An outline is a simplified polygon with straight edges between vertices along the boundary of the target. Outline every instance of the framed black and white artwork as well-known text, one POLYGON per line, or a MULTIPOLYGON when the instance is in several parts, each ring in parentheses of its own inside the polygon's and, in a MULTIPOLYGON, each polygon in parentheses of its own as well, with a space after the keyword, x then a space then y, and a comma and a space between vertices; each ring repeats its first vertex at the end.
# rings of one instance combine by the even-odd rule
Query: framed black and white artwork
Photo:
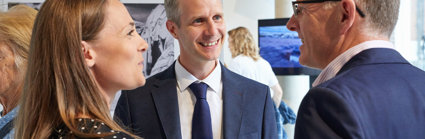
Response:
MULTIPOLYGON (((136 29, 140 36, 147 42, 149 46, 147 50, 143 53, 144 59, 144 67, 143 72, 146 78, 148 78, 164 70, 169 67, 173 63, 177 56, 176 50, 178 54, 178 44, 173 37, 166 28, 166 23, 167 19, 164 6, 163 4, 163 0, 121 0, 124 4, 132 17, 135 23, 136 29)), ((11 7, 18 4, 24 4, 34 8, 38 10, 40 9, 44 0, 6 0, 7 6, 11 7)))

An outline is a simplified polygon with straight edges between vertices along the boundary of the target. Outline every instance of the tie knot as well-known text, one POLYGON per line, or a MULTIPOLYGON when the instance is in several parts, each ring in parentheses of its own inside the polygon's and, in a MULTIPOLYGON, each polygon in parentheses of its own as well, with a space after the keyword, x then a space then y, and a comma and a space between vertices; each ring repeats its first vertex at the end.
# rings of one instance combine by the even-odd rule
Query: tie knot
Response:
POLYGON ((199 99, 206 99, 206 93, 208 86, 208 85, 202 82, 198 83, 194 82, 195 83, 192 83, 189 87, 192 91, 198 100, 199 99))

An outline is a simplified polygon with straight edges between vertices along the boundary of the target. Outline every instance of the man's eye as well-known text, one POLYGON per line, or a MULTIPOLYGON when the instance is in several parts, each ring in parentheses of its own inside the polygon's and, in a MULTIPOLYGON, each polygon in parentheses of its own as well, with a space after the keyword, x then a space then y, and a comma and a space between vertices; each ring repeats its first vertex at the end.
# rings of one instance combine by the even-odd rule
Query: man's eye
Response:
POLYGON ((196 19, 192 22, 195 23, 201 23, 202 21, 202 19, 196 19))
POLYGON ((302 10, 302 7, 298 7, 297 5, 296 11, 295 9, 296 14, 301 14, 302 10))
POLYGON ((296 14, 300 14, 301 12, 302 11, 298 9, 294 12, 296 12, 296 14))
POLYGON ((221 20, 222 17, 217 15, 218 16, 214 16, 213 19, 216 20, 221 20))
POLYGON ((129 32, 128 33, 127 35, 132 36, 132 35, 135 30, 134 29, 129 32))

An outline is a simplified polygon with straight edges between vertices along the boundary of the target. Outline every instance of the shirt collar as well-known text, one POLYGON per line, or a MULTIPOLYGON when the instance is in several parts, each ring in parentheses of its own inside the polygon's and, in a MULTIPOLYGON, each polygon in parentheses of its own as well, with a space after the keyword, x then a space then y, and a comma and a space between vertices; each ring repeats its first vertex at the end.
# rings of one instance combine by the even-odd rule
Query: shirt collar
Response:
POLYGON ((314 87, 336 76, 336 75, 343 66, 353 57, 359 53, 365 50, 373 48, 385 48, 394 49, 394 47, 392 43, 388 41, 380 40, 373 40, 371 41, 367 41, 359 44, 349 49, 343 53, 338 56, 327 65, 322 71, 312 85, 314 87))
POLYGON ((194 82, 203 82, 207 84, 214 92, 219 92, 221 79, 221 65, 217 59, 216 62, 217 63, 214 69, 206 79, 200 80, 198 79, 190 73, 183 67, 179 61, 180 60, 176 60, 175 68, 177 83, 180 92, 182 92, 187 89, 187 87, 193 83, 194 82))
POLYGON ((17 107, 16 107, 9 112, 4 116, 0 118, 0 127, 2 127, 8 122, 14 118, 17 114, 19 107, 18 105, 17 107))

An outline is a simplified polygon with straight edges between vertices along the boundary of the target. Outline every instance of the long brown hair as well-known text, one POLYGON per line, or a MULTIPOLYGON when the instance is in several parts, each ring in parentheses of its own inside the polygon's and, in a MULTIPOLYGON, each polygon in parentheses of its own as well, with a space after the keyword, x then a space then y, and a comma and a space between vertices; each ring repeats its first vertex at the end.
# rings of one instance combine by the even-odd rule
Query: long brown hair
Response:
POLYGON ((259 53, 259 49, 257 45, 256 46, 255 41, 253 37, 247 28, 243 27, 238 27, 229 31, 228 30, 229 37, 231 40, 229 43, 229 47, 233 58, 237 56, 242 54, 243 55, 251 57, 255 61, 259 59, 260 57, 259 53))
POLYGON ((114 122, 110 116, 108 106, 101 94, 93 76, 86 65, 81 46, 81 42, 95 40, 97 35, 104 26, 105 14, 106 6, 109 0, 46 0, 40 10, 35 22, 32 37, 30 50, 28 70, 24 84, 24 88, 15 127, 16 132, 15 138, 21 139, 48 138, 56 127, 63 123, 76 135, 80 137, 99 137, 104 135, 87 134, 80 132, 77 128, 76 118, 81 115, 89 116, 91 118, 98 119, 102 121, 113 130, 127 133, 114 122))

